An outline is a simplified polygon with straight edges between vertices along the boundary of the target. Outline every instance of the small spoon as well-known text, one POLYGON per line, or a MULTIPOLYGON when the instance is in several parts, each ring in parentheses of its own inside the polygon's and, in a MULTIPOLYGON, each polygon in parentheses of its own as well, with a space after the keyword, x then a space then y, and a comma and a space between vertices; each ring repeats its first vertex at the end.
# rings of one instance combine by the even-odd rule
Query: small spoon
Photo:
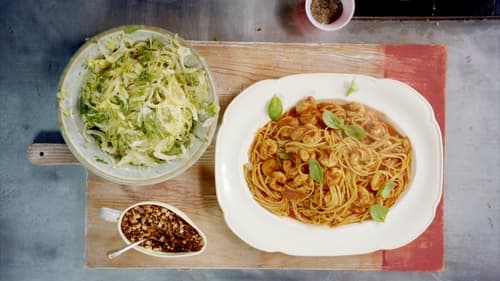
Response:
POLYGON ((109 251, 106 253, 108 258, 111 259, 113 259, 117 257, 131 249, 148 240, 146 239, 142 239, 144 240, 141 240, 123 247, 118 249, 109 251))

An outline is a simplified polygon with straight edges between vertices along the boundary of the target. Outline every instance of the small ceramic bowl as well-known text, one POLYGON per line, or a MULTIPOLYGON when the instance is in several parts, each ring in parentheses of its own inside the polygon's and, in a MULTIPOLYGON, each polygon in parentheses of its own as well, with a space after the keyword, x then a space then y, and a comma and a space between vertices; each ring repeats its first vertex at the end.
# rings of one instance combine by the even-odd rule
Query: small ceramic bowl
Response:
POLYGON ((348 24, 351 20, 353 16, 355 8, 355 0, 340 0, 341 4, 342 2, 343 9, 342 13, 340 17, 330 24, 324 24, 317 21, 312 15, 311 9, 311 5, 314 0, 306 0, 305 4, 305 8, 307 17, 312 24, 319 29, 326 31, 333 31, 338 30, 342 28, 348 24))
POLYGON ((138 206, 143 205, 156 205, 165 208, 174 213, 181 218, 195 229, 200 235, 203 241, 203 246, 199 251, 193 252, 172 252, 174 253, 160 252, 146 249, 146 248, 139 246, 132 248, 144 254, 156 257, 164 258, 168 258, 185 257, 197 255, 202 253, 206 249, 207 245, 207 240, 205 235, 193 222, 185 213, 173 206, 166 203, 154 201, 144 201, 132 205, 122 211, 114 209, 104 207, 99 210, 99 215, 102 219, 110 222, 117 223, 117 230, 121 237, 124 242, 128 245, 132 243, 124 234, 121 228, 122 221, 125 214, 131 209, 138 206))
MULTIPOLYGON (((58 113, 60 129, 67 145, 75 157, 91 172, 110 181, 118 183, 137 186, 154 184, 168 180, 180 174, 195 164, 211 143, 217 126, 217 114, 213 117, 212 122, 207 126, 198 126, 193 133, 200 137, 195 139, 192 145, 181 158, 163 163, 150 167, 136 166, 128 164, 117 167, 113 165, 111 156, 102 151, 97 142, 84 135, 84 126, 79 109, 79 104, 81 88, 87 73, 86 63, 87 59, 96 57, 99 53, 99 46, 111 41, 118 41, 123 35, 135 41, 146 40, 153 37, 158 39, 167 45, 175 35, 168 31, 160 28, 144 26, 134 26, 131 33, 131 27, 124 26, 111 29, 95 36, 87 41, 73 56, 63 72, 59 85, 58 100, 58 113)), ((219 105, 213 77, 205 61, 190 44, 178 36, 178 41, 180 45, 187 48, 191 54, 194 61, 199 64, 205 70, 208 87, 208 94, 209 102, 219 105)))

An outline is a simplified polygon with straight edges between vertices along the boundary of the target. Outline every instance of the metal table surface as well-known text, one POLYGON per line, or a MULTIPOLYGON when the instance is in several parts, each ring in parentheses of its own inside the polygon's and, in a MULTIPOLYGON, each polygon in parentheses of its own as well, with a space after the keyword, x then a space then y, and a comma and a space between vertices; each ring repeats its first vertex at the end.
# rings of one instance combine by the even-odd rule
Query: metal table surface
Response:
POLYGON ((500 280, 500 21, 411 21, 353 21, 343 30, 331 33, 314 30, 297 7, 297 1, 200 1, 120 0, 54 1, 21 0, 17 1, 2 1, 0 14, 0 145, 3 149, 0 164, 0 280, 149 280, 240 279, 305 280, 500 280), (441 273, 368 272, 336 271, 224 270, 91 270, 84 267, 85 171, 79 166, 36 167, 26 160, 26 150, 40 131, 58 131, 55 96, 59 76, 70 57, 86 38, 111 27, 133 23, 159 26, 179 33, 187 39, 204 40, 298 42, 448 44, 447 125, 445 167, 445 270, 441 273))

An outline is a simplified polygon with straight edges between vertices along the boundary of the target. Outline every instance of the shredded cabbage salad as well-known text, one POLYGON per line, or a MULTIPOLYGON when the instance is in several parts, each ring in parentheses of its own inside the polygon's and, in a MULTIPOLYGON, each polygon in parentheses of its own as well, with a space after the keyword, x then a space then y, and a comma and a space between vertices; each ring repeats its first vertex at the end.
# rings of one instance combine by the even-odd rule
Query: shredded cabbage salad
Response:
POLYGON ((118 40, 98 44, 100 55, 93 59, 87 60, 86 66, 88 71, 83 83, 79 107, 84 124, 85 135, 93 137, 103 151, 110 155, 116 167, 126 164, 146 166, 152 166, 182 157, 190 147, 195 139, 200 137, 195 135, 194 130, 197 126, 207 127, 213 122, 218 111, 218 104, 209 100, 209 78, 203 66, 187 47, 182 46, 179 42, 177 36, 170 37, 168 41, 152 38, 142 41, 135 41, 124 35, 118 40))

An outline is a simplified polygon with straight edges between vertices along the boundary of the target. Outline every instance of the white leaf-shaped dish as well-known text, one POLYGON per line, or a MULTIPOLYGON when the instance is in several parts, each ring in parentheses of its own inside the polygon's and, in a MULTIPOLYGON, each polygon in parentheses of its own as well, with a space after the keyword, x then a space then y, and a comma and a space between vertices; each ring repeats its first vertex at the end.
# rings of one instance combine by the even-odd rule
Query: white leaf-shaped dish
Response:
POLYGON ((216 151, 216 188, 218 201, 224 213, 226 223, 235 234, 248 244, 257 249, 268 252, 280 252, 291 255, 310 256, 336 256, 362 254, 384 249, 393 249, 408 244, 424 232, 433 220, 442 193, 443 161, 443 152, 440 128, 435 119, 432 108, 425 98, 407 84, 392 79, 378 79, 362 75, 348 74, 301 74, 284 77, 276 80, 268 80, 257 82, 245 90, 233 100, 226 110, 217 138, 216 151), (275 93, 280 97, 285 111, 295 105, 298 100, 310 95, 318 99, 330 99, 361 102, 385 114, 395 127, 411 140, 414 152, 412 178, 408 189, 391 209, 384 223, 369 221, 337 227, 318 226, 305 224, 290 218, 277 216, 260 206, 252 197, 244 177, 243 165, 248 162, 248 150, 253 139, 255 132, 269 120, 266 110, 266 105, 275 93), (359 90, 348 97, 344 96, 353 78, 359 90))

